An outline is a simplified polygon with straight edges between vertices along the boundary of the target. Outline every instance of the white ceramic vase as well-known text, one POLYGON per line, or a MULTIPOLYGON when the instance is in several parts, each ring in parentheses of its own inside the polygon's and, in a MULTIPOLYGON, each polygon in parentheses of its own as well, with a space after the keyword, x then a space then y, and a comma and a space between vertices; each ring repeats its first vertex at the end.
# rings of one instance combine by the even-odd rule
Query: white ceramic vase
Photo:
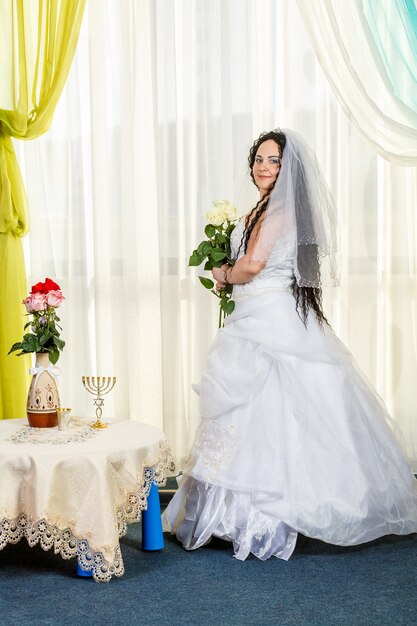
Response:
POLYGON ((27 415, 30 426, 39 428, 52 427, 57 426, 57 414, 56 409, 60 407, 60 401, 59 392, 55 376, 59 373, 59 369, 49 363, 49 353, 36 353, 36 360, 35 367, 28 371, 33 374, 31 383, 28 394, 27 407, 27 415))

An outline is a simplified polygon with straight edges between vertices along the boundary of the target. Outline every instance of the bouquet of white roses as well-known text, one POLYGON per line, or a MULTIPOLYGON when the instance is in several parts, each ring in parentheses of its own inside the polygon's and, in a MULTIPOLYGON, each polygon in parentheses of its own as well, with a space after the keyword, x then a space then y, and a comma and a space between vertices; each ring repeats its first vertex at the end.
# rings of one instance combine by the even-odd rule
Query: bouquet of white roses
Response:
MULTIPOLYGON (((238 220, 237 209, 225 200, 220 200, 213 202, 212 208, 207 214, 207 224, 204 231, 207 239, 203 240, 193 252, 189 260, 189 266, 198 266, 206 260, 204 267, 205 270, 211 270, 215 267, 220 267, 226 263, 232 265, 230 238, 232 232, 238 220)), ((220 311, 219 320, 219 327, 222 326, 224 317, 232 313, 235 306, 232 296, 233 286, 228 284, 218 292, 214 289, 214 281, 205 277, 199 276, 199 279, 203 286, 211 291, 215 296, 219 298, 220 311)))

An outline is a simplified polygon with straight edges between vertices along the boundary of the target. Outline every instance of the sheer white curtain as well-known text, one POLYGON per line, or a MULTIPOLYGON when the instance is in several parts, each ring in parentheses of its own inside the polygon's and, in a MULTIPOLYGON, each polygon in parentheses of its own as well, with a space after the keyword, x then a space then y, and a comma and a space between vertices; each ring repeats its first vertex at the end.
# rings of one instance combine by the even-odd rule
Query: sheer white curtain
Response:
POLYGON ((416 171, 386 163, 366 145, 335 100, 320 70, 296 4, 288 0, 174 0, 90 0, 73 68, 49 134, 19 150, 31 209, 31 230, 26 252, 31 284, 48 275, 61 283, 66 299, 62 312, 63 337, 68 342, 59 364, 62 370, 62 400, 82 416, 92 412, 92 402, 81 387, 81 374, 117 375, 119 381, 105 405, 109 415, 145 421, 163 427, 181 464, 188 451, 199 419, 197 401, 190 384, 199 380, 205 354, 216 331, 217 301, 199 285, 196 270, 187 267, 189 254, 202 237, 205 213, 214 199, 229 198, 246 210, 252 201, 245 182, 247 152, 255 135, 278 125, 300 131, 317 152, 340 209, 342 287, 326 295, 327 308, 334 327, 378 389, 406 435, 410 457, 417 457, 417 424, 412 389, 417 373, 415 270, 412 251, 416 243, 416 171))
POLYGON ((321 66, 346 114, 377 152, 391 161, 404 165, 417 165, 417 109, 414 94, 417 85, 415 73, 417 61, 416 52, 415 18, 408 15, 409 8, 404 0, 375 1, 353 0, 347 2, 343 0, 297 0, 299 8, 321 66), (394 77, 387 74, 386 66, 377 49, 369 24, 379 20, 380 33, 384 33, 384 52, 387 56, 389 66, 394 72, 394 77), (403 99, 397 93, 406 93, 407 97, 403 99))

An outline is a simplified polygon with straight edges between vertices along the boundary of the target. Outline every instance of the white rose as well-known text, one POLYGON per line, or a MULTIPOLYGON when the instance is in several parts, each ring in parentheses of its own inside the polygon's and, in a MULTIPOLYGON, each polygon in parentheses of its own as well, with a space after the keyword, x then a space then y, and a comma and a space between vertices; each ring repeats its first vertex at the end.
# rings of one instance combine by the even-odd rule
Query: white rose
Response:
POLYGON ((224 207, 224 213, 226 217, 227 220, 232 221, 236 219, 237 219, 237 215, 238 213, 237 208, 233 206, 229 203, 226 204, 228 205, 224 207))
POLYGON ((211 224, 215 226, 219 226, 223 224, 226 219, 224 212, 214 208, 208 212, 206 218, 209 224, 211 224))
POLYGON ((213 207, 218 210, 224 212, 225 208, 231 204, 226 200, 217 200, 212 202, 213 206, 213 207))

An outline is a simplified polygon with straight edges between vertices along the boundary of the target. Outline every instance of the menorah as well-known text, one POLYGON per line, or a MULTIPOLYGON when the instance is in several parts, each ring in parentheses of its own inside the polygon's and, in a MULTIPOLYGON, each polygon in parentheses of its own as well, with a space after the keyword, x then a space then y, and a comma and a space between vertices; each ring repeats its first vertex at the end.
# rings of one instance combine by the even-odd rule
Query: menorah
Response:
POLYGON ((102 408, 104 405, 104 400, 103 396, 110 392, 113 388, 116 381, 116 377, 86 376, 82 376, 82 382, 86 390, 97 397, 94 400, 94 406, 96 406, 96 421, 90 424, 92 428, 106 428, 107 424, 101 420, 102 414, 102 408))

